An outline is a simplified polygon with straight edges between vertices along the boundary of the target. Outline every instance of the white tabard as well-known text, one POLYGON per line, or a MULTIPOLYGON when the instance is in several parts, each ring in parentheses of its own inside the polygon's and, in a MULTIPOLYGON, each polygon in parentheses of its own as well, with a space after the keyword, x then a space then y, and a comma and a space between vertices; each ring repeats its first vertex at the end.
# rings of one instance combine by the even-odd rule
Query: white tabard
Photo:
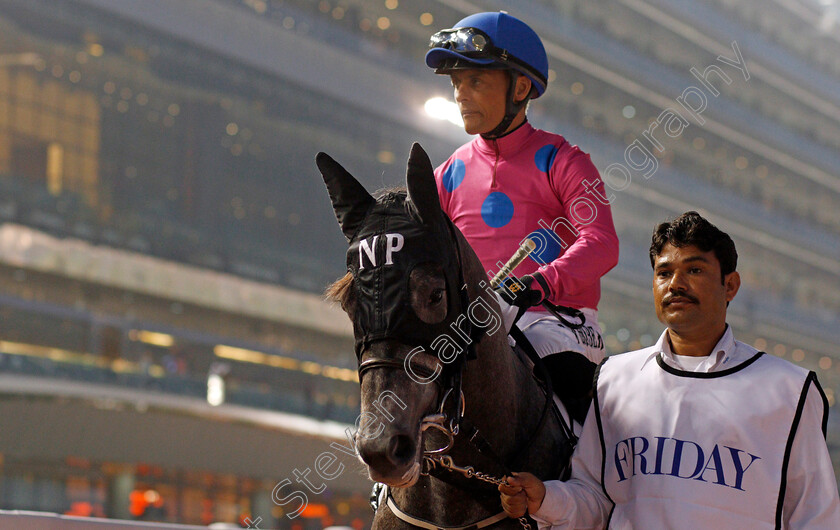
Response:
POLYGON ((717 372, 685 372, 666 364, 659 353, 654 360, 642 352, 611 357, 603 364, 597 378, 597 391, 593 408, 602 440, 603 460, 601 483, 606 494, 615 504, 608 527, 616 528, 639 527, 639 522, 648 521, 660 528, 780 528, 788 461, 793 440, 809 388, 816 380, 812 372, 759 352, 735 366, 717 372))

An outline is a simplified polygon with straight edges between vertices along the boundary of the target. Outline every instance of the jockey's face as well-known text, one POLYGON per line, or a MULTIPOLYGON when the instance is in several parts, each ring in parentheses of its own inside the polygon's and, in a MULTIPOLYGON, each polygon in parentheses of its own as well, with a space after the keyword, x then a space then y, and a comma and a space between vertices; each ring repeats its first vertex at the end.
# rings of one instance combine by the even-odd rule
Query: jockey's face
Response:
MULTIPOLYGON (((505 70, 482 69, 467 69, 463 70, 451 70, 450 76, 456 102, 459 107, 467 134, 480 134, 490 132, 501 122, 505 115, 509 75, 505 70)), ((520 91, 519 84, 525 85, 523 89, 527 89, 525 95, 530 88, 530 84, 525 77, 520 77, 521 82, 517 82, 517 97, 520 91)), ((511 127, 517 126, 522 122, 518 115, 511 127)), ((521 113, 524 118, 524 108, 521 113)))

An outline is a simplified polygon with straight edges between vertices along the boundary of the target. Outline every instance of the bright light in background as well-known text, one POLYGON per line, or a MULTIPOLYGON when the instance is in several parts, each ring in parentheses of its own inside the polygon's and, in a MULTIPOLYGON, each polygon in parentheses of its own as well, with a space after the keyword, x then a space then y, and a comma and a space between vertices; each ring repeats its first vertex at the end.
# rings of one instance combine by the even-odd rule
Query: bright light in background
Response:
POLYGON ((433 97, 426 101, 424 108, 428 115, 436 119, 445 120, 462 127, 464 124, 457 105, 453 102, 443 97, 433 97))
POLYGON ((225 399, 225 383, 223 377, 217 374, 209 374, 207 381, 207 402, 212 406, 218 406, 224 403, 225 399))
POLYGON ((168 334, 143 330, 132 330, 129 331, 129 339, 133 341, 139 341, 148 344, 165 348, 173 347, 174 341, 174 337, 168 334))
POLYGON ((36 53, 30 52, 25 53, 11 54, 4 54, 0 55, 0 67, 11 66, 35 66, 44 62, 41 56, 36 53))

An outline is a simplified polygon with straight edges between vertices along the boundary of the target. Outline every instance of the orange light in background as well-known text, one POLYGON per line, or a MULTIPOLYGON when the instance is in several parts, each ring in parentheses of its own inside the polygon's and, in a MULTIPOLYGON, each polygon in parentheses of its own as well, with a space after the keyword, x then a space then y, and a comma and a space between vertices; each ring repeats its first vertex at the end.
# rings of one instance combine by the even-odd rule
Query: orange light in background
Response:
POLYGON ((130 493, 129 498, 129 512, 134 516, 139 518, 143 515, 145 511, 148 504, 145 499, 144 492, 139 490, 135 490, 130 493))
POLYGON ((201 517, 203 524, 208 525, 214 521, 214 504, 211 499, 205 498, 202 502, 202 508, 201 517))
POLYGON ((303 510, 300 515, 305 518, 323 518, 329 516, 329 508, 324 504, 309 503, 303 510))
POLYGON ((139 518, 145 513, 146 509, 150 506, 157 508, 163 507, 164 503, 162 496, 156 490, 150 489, 145 490, 135 489, 129 494, 129 512, 134 516, 139 518))
POLYGON ((239 514, 237 520, 239 525, 243 527, 249 527, 249 523, 246 522, 246 520, 254 522, 256 518, 252 518, 252 514, 246 511, 239 514))
POLYGON ((83 517, 90 517, 93 513, 93 508, 91 504, 87 502, 73 502, 69 510, 64 513, 64 515, 76 516, 83 517))

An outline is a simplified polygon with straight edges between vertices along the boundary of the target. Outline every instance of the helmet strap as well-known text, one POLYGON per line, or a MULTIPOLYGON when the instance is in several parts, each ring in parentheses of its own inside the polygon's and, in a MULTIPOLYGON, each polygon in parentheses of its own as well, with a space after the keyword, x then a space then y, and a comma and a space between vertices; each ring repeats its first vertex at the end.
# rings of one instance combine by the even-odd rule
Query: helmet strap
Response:
POLYGON ((528 95, 520 102, 515 101, 516 84, 518 79, 521 74, 513 69, 508 70, 510 79, 507 91, 505 115, 499 124, 492 130, 486 133, 482 133, 481 136, 486 139, 493 139, 504 135, 506 131, 523 107, 525 107, 529 99, 528 95))

